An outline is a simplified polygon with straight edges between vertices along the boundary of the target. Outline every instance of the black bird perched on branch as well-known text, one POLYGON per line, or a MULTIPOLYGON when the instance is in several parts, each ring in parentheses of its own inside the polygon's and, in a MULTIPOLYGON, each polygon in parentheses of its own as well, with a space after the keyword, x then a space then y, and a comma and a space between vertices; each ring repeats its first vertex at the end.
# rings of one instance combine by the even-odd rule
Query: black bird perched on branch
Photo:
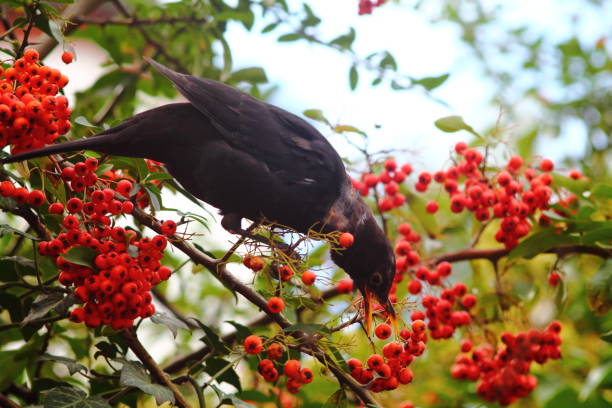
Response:
POLYGON ((58 144, 8 157, 1 161, 7 163, 53 154, 87 149, 108 154, 153 159, 164 163, 171 174, 193 195, 220 209, 223 215, 222 224, 230 232, 246 233, 240 227, 242 218, 258 221, 263 218, 305 234, 311 228, 325 232, 340 231, 353 233, 355 243, 345 250, 332 252, 332 260, 349 274, 364 296, 368 334, 371 326, 371 296, 377 297, 394 322, 395 313, 388 296, 395 272, 394 254, 387 238, 376 222, 372 212, 352 187, 340 157, 328 141, 313 127, 302 119, 277 107, 258 100, 236 89, 213 80, 178 73, 150 59, 151 64, 171 81, 177 89, 190 102, 169 104, 138 114, 119 125, 92 137, 58 144))

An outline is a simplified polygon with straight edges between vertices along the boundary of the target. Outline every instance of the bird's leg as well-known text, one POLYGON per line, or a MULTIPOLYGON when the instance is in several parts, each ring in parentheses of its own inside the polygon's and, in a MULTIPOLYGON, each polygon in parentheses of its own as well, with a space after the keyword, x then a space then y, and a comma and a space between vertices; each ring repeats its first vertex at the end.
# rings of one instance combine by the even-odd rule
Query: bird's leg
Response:
POLYGON ((243 217, 238 214, 234 213, 229 213, 224 215, 221 221, 221 224, 224 229, 233 234, 237 234, 245 238, 251 239, 265 244, 269 244, 269 241, 264 237, 260 235, 251 233, 251 231, 259 225, 259 223, 255 223, 251 225, 247 231, 241 227, 241 222, 243 217))

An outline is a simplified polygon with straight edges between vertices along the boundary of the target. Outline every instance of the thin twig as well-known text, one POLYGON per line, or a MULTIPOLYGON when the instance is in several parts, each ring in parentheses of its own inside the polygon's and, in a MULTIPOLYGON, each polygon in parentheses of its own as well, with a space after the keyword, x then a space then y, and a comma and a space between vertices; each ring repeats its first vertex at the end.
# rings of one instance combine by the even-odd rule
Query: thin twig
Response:
POLYGON ((186 24, 202 24, 207 23, 211 20, 206 17, 185 16, 183 17, 166 17, 143 19, 132 17, 124 19, 108 18, 94 18, 76 17, 71 19, 72 23, 80 25, 84 25, 84 24, 105 26, 108 25, 116 25, 135 26, 146 25, 169 24, 185 23, 186 24))
POLYGON ((131 330, 124 330, 120 334, 127 343, 129 347, 149 371, 157 382, 168 387, 173 392, 177 406, 184 408, 189 408, 191 407, 177 387, 168 377, 151 356, 138 339, 136 334, 131 330))

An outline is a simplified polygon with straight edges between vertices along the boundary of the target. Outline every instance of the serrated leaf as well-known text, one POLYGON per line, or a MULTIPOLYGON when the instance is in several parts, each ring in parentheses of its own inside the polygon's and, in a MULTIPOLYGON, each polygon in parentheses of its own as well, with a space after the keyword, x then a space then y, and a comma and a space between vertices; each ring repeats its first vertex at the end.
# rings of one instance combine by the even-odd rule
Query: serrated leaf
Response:
POLYGON ((463 130, 467 131, 480 138, 481 136, 475 132, 473 128, 464 122, 463 118, 460 116, 449 116, 436 120, 434 123, 436 127, 445 132, 449 133, 453 133, 458 131, 463 130))
POLYGON ((204 324, 198 319, 192 318, 206 334, 200 340, 204 342, 209 347, 217 353, 217 354, 224 355, 228 353, 228 349, 217 334, 209 327, 204 324))
POLYGON ((217 383, 225 382, 233 386, 240 391, 242 390, 239 377, 233 368, 225 368, 231 363, 223 359, 217 358, 210 358, 206 360, 206 366, 205 370, 209 375, 213 376, 224 369, 226 370, 216 378, 217 383))
POLYGON ((329 397, 327 401, 323 404, 322 408, 344 408, 348 407, 348 400, 345 392, 343 388, 340 388, 329 397))
POLYGON ((65 365, 68 369, 71 376, 78 372, 82 372, 87 373, 87 369, 84 365, 77 363, 77 361, 73 359, 61 356, 52 355, 52 354, 45 353, 40 356, 38 360, 47 361, 53 361, 65 365))
POLYGON ((234 408, 253 408, 253 405, 247 403, 233 394, 227 394, 220 389, 220 388, 213 384, 211 384, 211 387, 215 392, 221 403, 226 404, 230 404, 234 406, 234 408))
POLYGON ((82 391, 78 389, 66 386, 67 387, 57 387, 50 390, 46 395, 43 405, 44 408, 110 408, 111 406, 104 400, 98 397, 89 397, 82 391))
POLYGON ((36 241, 40 240, 41 239, 35 236, 19 230, 6 224, 0 224, 0 237, 1 237, 8 233, 12 233, 23 236, 25 238, 36 241))
POLYGON ((350 88, 351 90, 355 90, 358 83, 359 76, 357 68, 355 64, 353 64, 350 69, 349 74, 349 82, 350 88))
POLYGON ((175 397, 171 390, 167 387, 157 384, 153 384, 144 369, 139 363, 124 361, 120 376, 120 386, 135 387, 147 394, 154 396, 157 403, 159 405, 166 401, 169 401, 174 404, 175 402, 175 397))
POLYGON ((247 327, 234 321, 228 320, 226 322, 232 325, 236 330, 236 340, 238 343, 242 343, 245 338, 252 334, 252 331, 247 327))
POLYGON ((440 86, 449 78, 450 74, 447 73, 439 76, 429 77, 418 79, 413 80, 413 84, 419 85, 423 87, 427 90, 430 91, 440 86))
POLYGON ((76 246, 69 249, 66 253, 62 255, 62 258, 71 263, 95 269, 94 260, 98 254, 98 252, 91 248, 83 246, 76 246))
POLYGON ((518 245, 512 249, 508 257, 509 261, 519 258, 530 258, 536 255, 544 252, 552 248, 563 245, 574 245, 580 243, 580 239, 575 236, 564 234, 559 234, 552 230, 543 230, 535 233, 527 238, 518 245))
POLYGON ((191 331, 188 325, 179 319, 172 315, 162 312, 158 312, 151 316, 151 321, 157 324, 163 325, 167 327, 172 333, 174 338, 176 338, 179 328, 187 331, 191 331))
POLYGON ((21 323, 22 327, 30 323, 31 321, 36 320, 44 316, 51 310, 60 304, 64 300, 65 296, 63 293, 57 292, 52 292, 48 293, 39 294, 34 301, 31 306, 28 314, 21 323))

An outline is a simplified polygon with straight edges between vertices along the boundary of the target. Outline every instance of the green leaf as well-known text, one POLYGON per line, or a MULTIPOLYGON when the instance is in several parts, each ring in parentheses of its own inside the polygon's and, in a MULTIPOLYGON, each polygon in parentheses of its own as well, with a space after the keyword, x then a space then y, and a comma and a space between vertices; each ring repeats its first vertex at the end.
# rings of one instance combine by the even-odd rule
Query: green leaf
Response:
POLYGON ((612 308, 612 260, 608 259, 592 278, 587 291, 587 299, 590 307, 599 315, 603 315, 612 308))
POLYGON ((44 408, 110 408, 111 406, 104 400, 98 397, 89 397, 82 391, 78 389, 66 386, 64 387, 57 387, 50 390, 46 395, 43 405, 44 408))
POLYGON ((328 335, 332 333, 329 328, 325 326, 320 324, 298 323, 299 324, 294 324, 282 330, 286 333, 290 333, 294 331, 302 331, 309 334, 316 334, 316 333, 328 335))
POLYGON ((37 296, 31 306, 28 314, 21 323, 22 326, 25 326, 34 320, 44 317, 49 311, 53 309, 59 305, 63 302, 65 298, 65 294, 58 292, 50 292, 48 293, 43 293, 37 296))
POLYGON ((264 34, 274 30, 279 24, 278 22, 274 22, 276 23, 271 23, 267 25, 262 29, 261 33, 264 34))
POLYGON ((348 33, 337 37, 328 43, 331 45, 336 45, 340 48, 346 50, 351 49, 353 43, 356 37, 356 33, 355 29, 351 27, 348 33))
POLYGON ((62 255, 62 258, 71 263, 95 269, 94 260, 97 256, 98 252, 91 248, 83 246, 76 246, 69 249, 66 253, 62 255))
POLYGON ((218 383, 225 382, 233 386, 240 391, 242 390, 239 377, 233 368, 226 368, 226 367, 232 363, 223 359, 217 358, 209 358, 206 362, 206 367, 205 371, 210 375, 213 376, 225 368, 226 370, 216 378, 218 383))
POLYGON ((453 133, 458 131, 463 130, 467 131, 478 137, 482 137, 476 133, 472 127, 465 123, 461 116, 449 116, 436 120, 434 123, 436 127, 445 132, 449 133, 453 133))
POLYGON ((204 342, 204 343, 218 354, 223 355, 227 354, 228 350, 225 344, 221 340, 217 333, 197 319, 193 317, 193 319, 205 333, 205 336, 199 339, 204 342))
POLYGON ((120 386, 135 387, 147 394, 154 396, 157 403, 159 405, 166 401, 169 401, 174 404, 175 402, 175 397, 171 390, 167 387, 152 383, 149 377, 139 363, 133 362, 123 361, 123 367, 120 376, 120 386))
POLYGON ((236 330, 236 340, 238 343, 242 343, 245 338, 252 334, 252 332, 249 328, 234 321, 228 320, 226 322, 232 325, 236 330))
POLYGON ((252 390, 245 390, 236 394, 236 396, 242 400, 246 400, 256 402, 273 402, 274 400, 272 396, 267 395, 262 392, 258 390, 250 389, 252 390))
POLYGON ((605 227, 603 228, 596 229, 588 233, 583 236, 582 240, 585 245, 592 245, 598 242, 605 244, 612 242, 612 227, 605 227))
POLYGON ((40 240, 41 239, 33 235, 21 231, 6 224, 0 224, 0 237, 1 237, 8 233, 12 233, 23 236, 25 238, 36 241, 40 240))
POLYGON ((235 71, 231 74, 230 78, 228 78, 228 82, 235 83, 243 82, 243 81, 255 84, 260 83, 265 83, 269 81, 263 69, 258 67, 249 67, 251 68, 246 68, 235 71))
POLYGON ((328 400, 323 404, 322 408, 344 408, 348 407, 348 400, 345 392, 343 388, 340 388, 330 396, 328 400))
POLYGON ((323 110, 315 109, 309 109, 303 111, 304 116, 314 120, 326 123, 330 123, 329 122, 325 117, 322 111, 323 110))
POLYGON ((358 83, 359 75, 357 69, 356 64, 353 64, 350 69, 349 74, 349 82, 350 88, 351 90, 355 90, 358 83))
POLYGON ((552 248, 563 245, 575 245, 581 242, 577 236, 556 233, 554 230, 544 230, 531 235, 514 248, 513 248, 508 257, 510 261, 519 258, 530 258, 536 255, 544 252, 552 248))
POLYGON ((414 79, 412 84, 423 86, 426 90, 430 91, 440 86, 449 78, 450 74, 447 73, 439 76, 420 78, 422 79, 414 79))
POLYGON ((581 404, 578 399, 578 392, 571 387, 565 386, 556 393, 545 403, 544 408, 573 408, 577 407, 581 404))
POLYGON ((172 315, 163 312, 159 312, 151 316, 151 321, 157 324, 163 325, 167 327, 172 333, 174 338, 176 338, 179 328, 187 331, 191 331, 190 327, 186 323, 172 315))
POLYGON ((98 128, 100 127, 91 123, 83 116, 80 116, 75 119, 74 120, 73 122, 81 125, 84 126, 92 128, 98 128))
POLYGON ((68 368, 70 375, 74 375, 75 373, 80 372, 87 373, 87 369, 84 365, 77 363, 74 359, 61 356, 51 355, 53 354, 43 353, 39 358, 39 360, 44 361, 53 361, 64 365, 68 368))
POLYGON ((155 211, 160 211, 162 207, 161 204, 161 191, 155 185, 151 184, 147 184, 143 187, 147 192, 152 206, 155 211))
POLYGON ((213 384, 211 384, 211 388, 215 391, 219 399, 221 404, 230 404, 234 406, 234 408, 253 408, 253 405, 247 403, 233 394, 227 394, 220 389, 220 388, 213 384))
POLYGON ((295 33, 290 33, 280 36, 277 40, 277 41, 282 42, 290 42, 298 40, 303 38, 303 35, 295 33))
POLYGON ((554 185, 562 187, 580 196, 586 191, 590 188, 590 182, 587 180, 583 180, 581 179, 577 180, 555 173, 551 173, 554 185))
POLYGON ((598 366, 591 369, 585 381, 583 386, 580 391, 579 395, 580 401, 585 401, 602 385, 611 381, 612 381, 612 361, 609 361, 606 363, 598 366))
POLYGON ((601 335, 601 339, 609 343, 612 343, 612 330, 608 331, 608 332, 601 335))
POLYGON ((600 183, 601 184, 597 184, 592 188, 591 193, 592 197, 597 198, 608 199, 612 199, 612 185, 600 183))

